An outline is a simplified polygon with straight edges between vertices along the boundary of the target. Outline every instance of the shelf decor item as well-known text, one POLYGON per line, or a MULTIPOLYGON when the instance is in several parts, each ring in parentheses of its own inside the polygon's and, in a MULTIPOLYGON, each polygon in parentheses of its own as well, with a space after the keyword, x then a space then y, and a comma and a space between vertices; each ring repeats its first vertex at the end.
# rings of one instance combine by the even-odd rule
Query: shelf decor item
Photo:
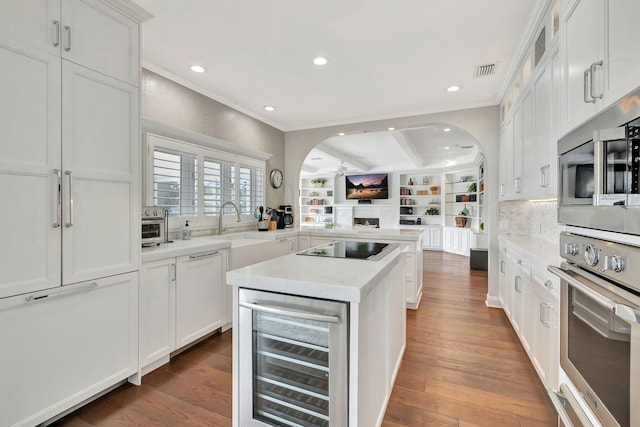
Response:
POLYGON ((440 213, 439 208, 433 207, 431 207, 427 209, 426 208, 425 215, 439 215, 440 213))
POLYGON ((477 183, 474 182, 468 186, 468 192, 476 192, 477 188, 477 183))
POLYGON ((466 227, 468 220, 469 211, 466 205, 464 205, 464 207, 455 218, 456 227, 458 227, 462 228, 466 227))
POLYGON ((439 191, 439 187, 437 186, 434 186, 430 187, 431 194, 434 195, 438 195, 439 191))
POLYGON ((322 177, 318 177, 320 178, 315 178, 310 181, 314 188, 320 188, 324 186, 324 185, 327 181, 327 179, 322 177))

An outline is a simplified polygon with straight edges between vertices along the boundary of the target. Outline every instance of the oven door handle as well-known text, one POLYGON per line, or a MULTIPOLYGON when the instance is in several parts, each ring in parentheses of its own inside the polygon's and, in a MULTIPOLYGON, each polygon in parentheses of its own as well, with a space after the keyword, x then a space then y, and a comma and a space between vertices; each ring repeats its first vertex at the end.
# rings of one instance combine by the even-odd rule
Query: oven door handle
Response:
POLYGON ((576 280, 570 275, 560 268, 549 265, 546 269, 586 295, 599 304, 614 312, 619 318, 623 319, 632 324, 640 324, 640 310, 634 308, 611 300, 607 298, 576 280))
POLYGON ((307 312, 302 312, 282 309, 280 308, 261 305, 255 303, 241 302, 240 301, 239 306, 249 309, 273 314, 298 318, 306 320, 311 320, 329 323, 339 323, 341 319, 337 316, 325 315, 307 312))

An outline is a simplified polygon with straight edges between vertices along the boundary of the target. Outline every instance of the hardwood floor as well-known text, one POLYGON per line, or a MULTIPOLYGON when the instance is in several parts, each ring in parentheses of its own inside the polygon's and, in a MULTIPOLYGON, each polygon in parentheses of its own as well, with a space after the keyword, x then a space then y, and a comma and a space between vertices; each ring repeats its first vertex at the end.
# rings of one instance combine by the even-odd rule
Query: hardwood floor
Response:
MULTIPOLYGON (((555 412, 538 378, 503 311, 486 307, 487 273, 469 270, 469 258, 438 252, 424 252, 424 292, 419 310, 407 312, 407 348, 385 416, 383 427, 460 426, 514 426, 525 427, 556 426, 555 412)), ((69 427, 108 426, 231 426, 231 335, 229 331, 207 340, 176 357, 168 364, 145 376, 140 387, 127 384, 70 414, 55 425, 69 427)))

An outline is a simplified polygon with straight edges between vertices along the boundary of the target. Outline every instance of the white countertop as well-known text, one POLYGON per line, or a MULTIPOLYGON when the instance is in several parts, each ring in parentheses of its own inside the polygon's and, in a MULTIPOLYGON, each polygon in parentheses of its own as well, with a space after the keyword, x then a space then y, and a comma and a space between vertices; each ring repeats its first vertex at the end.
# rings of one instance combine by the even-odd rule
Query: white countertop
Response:
POLYGON ((499 242, 508 246, 515 246, 516 250, 529 256, 533 262, 538 264, 558 266, 562 259, 560 256, 559 243, 555 244, 528 236, 509 235, 499 234, 498 237, 499 242))
POLYGON ((141 253, 141 262, 147 262, 192 254, 196 252, 244 246, 263 242, 267 240, 276 240, 293 237, 300 235, 342 238, 350 238, 373 239, 383 241, 417 241, 423 233, 419 230, 387 229, 357 228, 352 229, 348 228, 326 229, 309 230, 294 228, 287 228, 263 232, 251 231, 194 237, 190 240, 176 240, 172 243, 142 248, 141 253))
POLYGON ((227 272, 227 283, 234 286, 297 295, 352 302, 356 303, 361 301, 379 281, 401 258, 401 249, 398 247, 378 261, 307 256, 292 254, 272 259, 271 260, 227 272))
POLYGON ((381 240, 406 241, 416 241, 422 237, 423 230, 395 229, 379 228, 357 227, 350 228, 348 227, 337 227, 339 228, 328 229, 302 228, 298 231, 300 235, 345 238, 361 238, 381 240))

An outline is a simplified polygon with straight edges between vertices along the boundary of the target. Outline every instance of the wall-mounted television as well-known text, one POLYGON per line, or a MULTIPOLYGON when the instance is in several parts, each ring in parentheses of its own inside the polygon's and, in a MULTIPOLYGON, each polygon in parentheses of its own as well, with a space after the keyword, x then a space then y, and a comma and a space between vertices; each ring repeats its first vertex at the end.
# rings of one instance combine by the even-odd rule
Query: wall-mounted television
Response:
POLYGON ((351 175, 345 176, 346 200, 352 200, 389 199, 388 174, 386 173, 378 173, 376 174, 351 175))

